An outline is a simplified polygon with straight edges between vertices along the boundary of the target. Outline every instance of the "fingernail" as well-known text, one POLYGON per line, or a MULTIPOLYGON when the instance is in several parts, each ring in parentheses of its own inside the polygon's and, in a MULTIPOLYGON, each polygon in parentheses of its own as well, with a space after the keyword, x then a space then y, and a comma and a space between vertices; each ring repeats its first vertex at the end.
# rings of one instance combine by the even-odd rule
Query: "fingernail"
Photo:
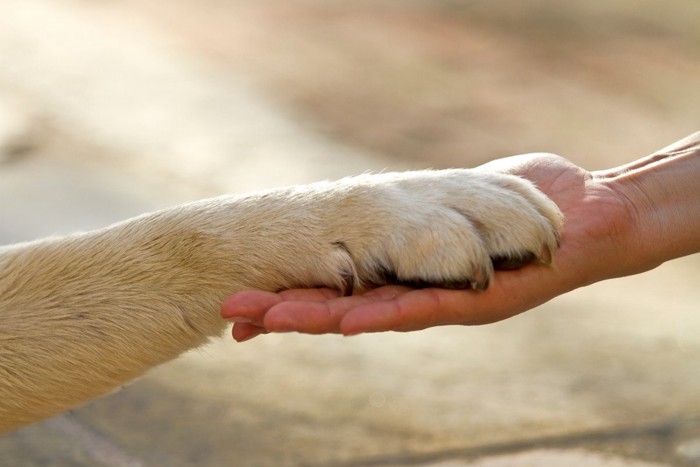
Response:
POLYGON ((234 340, 238 343, 242 343, 251 340, 256 337, 260 335, 261 334, 252 334, 243 338, 234 338, 234 340))

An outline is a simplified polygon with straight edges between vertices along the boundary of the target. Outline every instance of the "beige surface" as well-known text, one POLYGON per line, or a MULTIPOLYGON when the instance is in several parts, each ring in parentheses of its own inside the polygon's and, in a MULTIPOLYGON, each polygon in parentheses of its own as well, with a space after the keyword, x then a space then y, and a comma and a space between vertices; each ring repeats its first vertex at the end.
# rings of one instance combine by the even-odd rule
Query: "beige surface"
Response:
MULTIPOLYGON (((387 334, 353 337, 280 335, 264 337, 239 345, 226 338, 160 368, 124 390, 58 418, 0 438, 0 465, 272 465, 465 465, 495 465, 539 459, 534 465, 561 465, 561 459, 576 459, 576 465, 643 465, 641 461, 690 466, 698 459, 692 448, 700 437, 700 290, 697 286, 700 259, 698 255, 669 263, 648 274, 603 283, 563 296, 525 315, 494 325, 475 328, 448 327, 410 334, 387 334)), ((147 21, 115 6, 76 1, 52 2, 28 0, 0 2, 0 57, 12 66, 0 66, 0 91, 13 99, 0 97, 0 108, 10 108, 6 134, 31 142, 32 149, 0 166, 0 241, 7 242, 100 225, 190 197, 231 189, 245 189, 418 164, 349 148, 311 132, 253 84, 255 74, 239 75, 202 57, 147 21)))

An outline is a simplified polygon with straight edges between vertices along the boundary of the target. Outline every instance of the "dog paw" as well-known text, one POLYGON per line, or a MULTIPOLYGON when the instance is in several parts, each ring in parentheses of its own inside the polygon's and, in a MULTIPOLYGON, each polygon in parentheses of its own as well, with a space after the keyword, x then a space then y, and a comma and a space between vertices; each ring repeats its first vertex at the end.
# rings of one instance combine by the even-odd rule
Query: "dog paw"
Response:
POLYGON ((345 180, 336 187, 342 198, 330 214, 331 240, 336 255, 346 256, 340 273, 347 292, 390 283, 403 284, 420 287, 431 286, 485 290, 488 286, 494 269, 513 269, 532 262, 550 263, 559 242, 559 232, 563 217, 556 205, 530 182, 516 176, 466 169, 368 175, 345 180))

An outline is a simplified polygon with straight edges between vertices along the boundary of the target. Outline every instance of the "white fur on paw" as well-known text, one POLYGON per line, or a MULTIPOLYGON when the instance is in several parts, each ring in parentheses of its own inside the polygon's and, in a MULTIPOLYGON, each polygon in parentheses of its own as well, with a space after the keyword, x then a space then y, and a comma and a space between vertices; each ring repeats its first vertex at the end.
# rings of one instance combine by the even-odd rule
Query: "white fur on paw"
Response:
POLYGON ((352 259, 353 271, 345 269, 346 285, 357 289, 387 283, 405 283, 410 285, 486 289, 494 268, 514 268, 533 261, 549 263, 553 252, 558 246, 562 216, 556 205, 529 182, 516 176, 465 169, 369 175, 343 180, 335 187, 343 197, 337 210, 329 214, 331 226, 335 227, 333 242, 342 254, 347 254, 352 259))

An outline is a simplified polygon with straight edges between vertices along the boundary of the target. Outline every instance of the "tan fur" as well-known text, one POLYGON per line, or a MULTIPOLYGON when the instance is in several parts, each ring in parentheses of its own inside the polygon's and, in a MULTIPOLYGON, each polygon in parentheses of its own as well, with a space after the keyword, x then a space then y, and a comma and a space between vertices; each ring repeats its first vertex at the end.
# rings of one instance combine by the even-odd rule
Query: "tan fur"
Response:
POLYGON ((516 177, 473 170, 445 170, 370 175, 258 193, 205 200, 134 218, 101 230, 0 248, 0 433, 55 414, 105 393, 223 332, 225 323, 218 314, 220 303, 231 293, 248 288, 275 290, 296 286, 362 287, 381 282, 387 270, 400 280, 446 283, 465 281, 485 285, 492 271, 490 256, 507 256, 529 251, 546 257, 557 245, 561 216, 556 206, 529 183, 516 177))

